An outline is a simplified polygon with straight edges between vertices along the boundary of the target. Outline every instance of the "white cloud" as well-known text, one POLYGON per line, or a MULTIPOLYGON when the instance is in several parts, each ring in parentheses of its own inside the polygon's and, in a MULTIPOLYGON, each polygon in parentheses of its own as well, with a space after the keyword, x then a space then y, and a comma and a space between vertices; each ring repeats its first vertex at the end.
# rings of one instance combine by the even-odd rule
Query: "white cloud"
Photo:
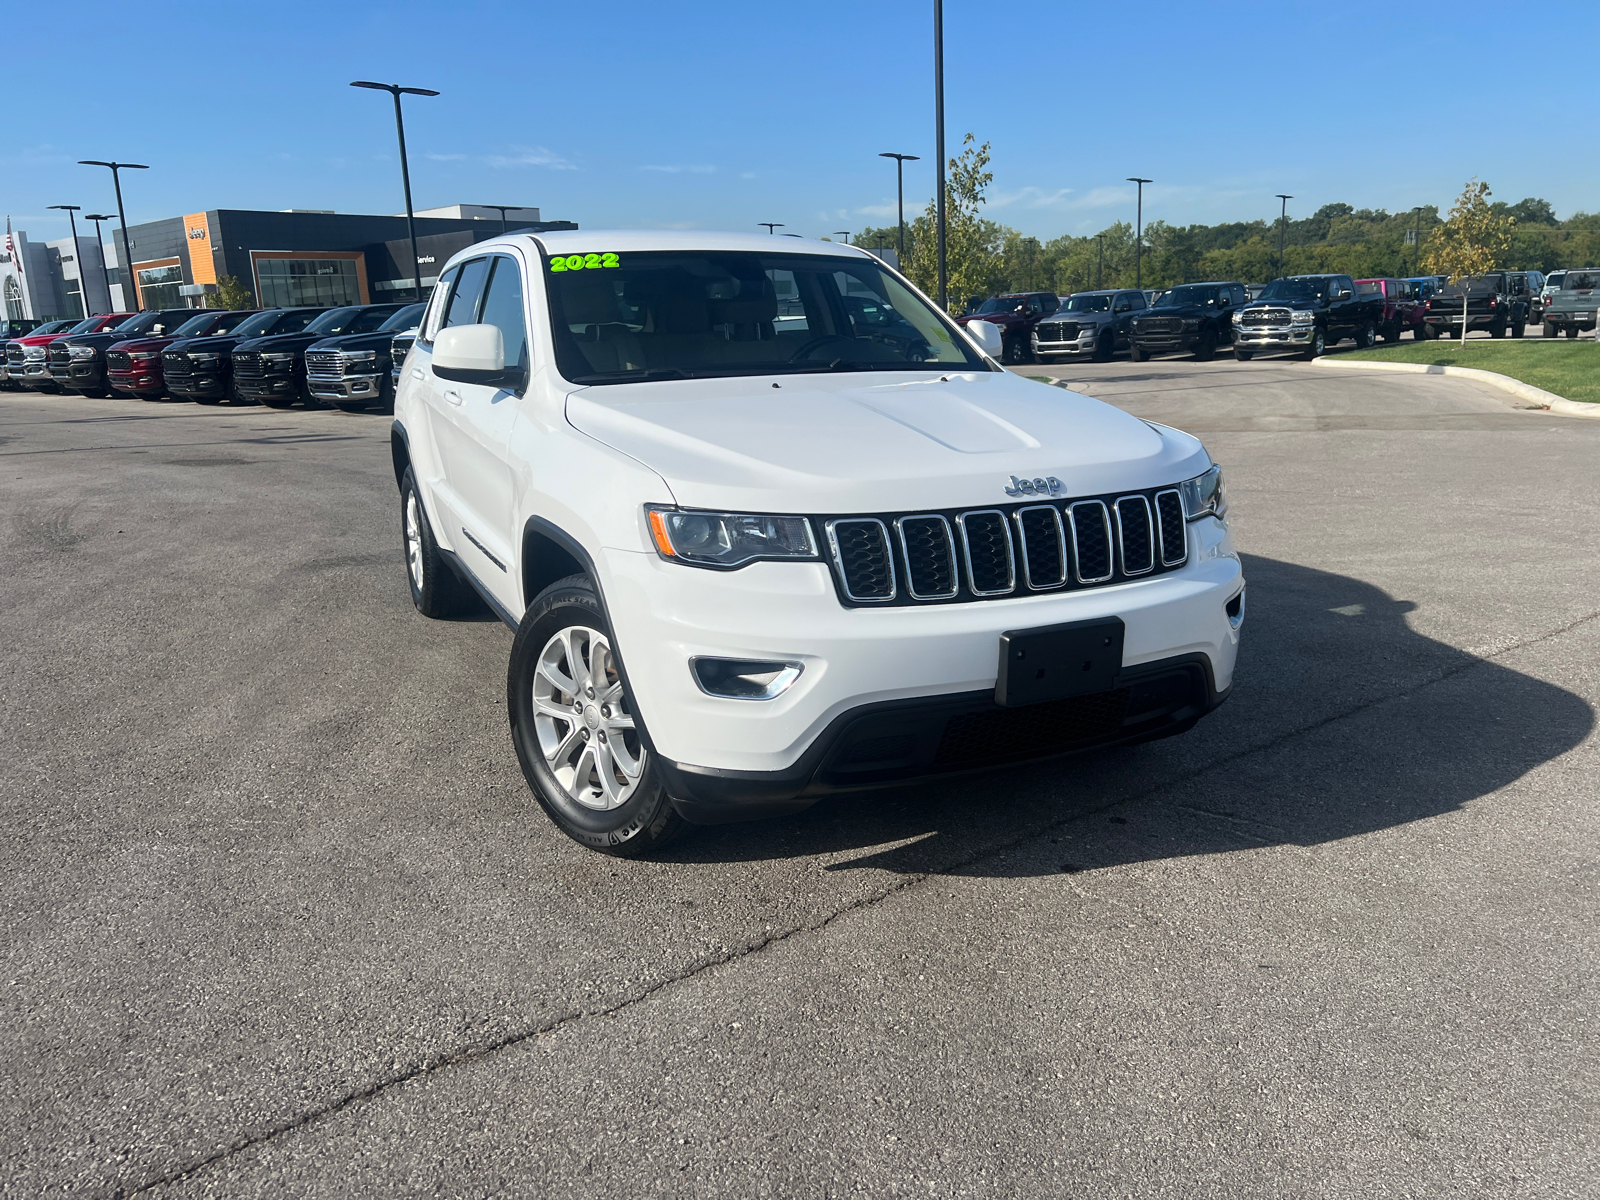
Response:
POLYGON ((743 172, 739 175, 739 179, 746 180, 754 179, 758 176, 753 172, 743 172))
POLYGON ((988 197, 988 205, 995 208, 1002 208, 1019 204, 1029 209, 1062 208, 1075 206, 1069 198, 1074 195, 1074 189, 1064 188, 1051 192, 1047 192, 1037 187, 1027 186, 1010 192, 995 192, 988 197))
POLYGON ((898 210, 895 204, 882 204, 858 207, 854 212, 858 215, 885 218, 896 217, 898 210))
POLYGON ((714 165, 703 164, 675 165, 650 165, 640 166, 640 170, 672 174, 709 174, 716 173, 717 169, 714 165))
POLYGON ((465 154, 459 153, 445 154, 429 153, 426 157, 434 161, 446 162, 453 161, 464 161, 469 157, 465 154))
POLYGON ((525 147, 516 149, 509 155, 488 155, 483 160, 491 167, 499 168, 525 166, 537 166, 557 170, 572 170, 577 169, 573 163, 561 156, 543 147, 525 147))

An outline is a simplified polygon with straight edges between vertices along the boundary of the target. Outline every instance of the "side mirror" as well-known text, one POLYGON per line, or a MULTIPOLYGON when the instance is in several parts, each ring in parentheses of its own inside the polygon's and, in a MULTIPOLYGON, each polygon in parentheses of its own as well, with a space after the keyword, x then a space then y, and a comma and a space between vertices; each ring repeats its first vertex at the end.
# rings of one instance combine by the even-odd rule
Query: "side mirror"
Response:
POLYGON ((514 381, 505 366, 503 334, 498 326, 486 324, 451 326, 438 333, 433 347, 432 371, 440 378, 456 382, 504 388, 514 381))
POLYGON ((973 320, 963 327, 982 352, 997 359, 1002 356, 1004 345, 1003 335, 999 327, 987 320, 973 320))
POLYGON ((152 326, 151 331, 151 336, 161 336, 165 331, 165 326, 159 323, 152 326))

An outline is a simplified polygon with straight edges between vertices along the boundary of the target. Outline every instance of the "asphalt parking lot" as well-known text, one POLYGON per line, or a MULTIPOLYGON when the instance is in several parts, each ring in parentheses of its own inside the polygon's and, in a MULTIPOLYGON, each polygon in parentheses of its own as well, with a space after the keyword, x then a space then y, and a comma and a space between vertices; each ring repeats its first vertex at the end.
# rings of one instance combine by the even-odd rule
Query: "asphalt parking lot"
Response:
POLYGON ((1133 412, 1199 432, 1226 469, 1251 591, 1235 695, 1188 736, 1088 758, 822 804, 793 819, 699 831, 657 862, 612 861, 569 843, 530 803, 503 712, 510 632, 490 618, 436 624, 416 615, 406 592, 385 417, 0 394, 0 687, 4 1070, 0 1072, 0 1185, 7 1196, 344 1196, 1591 1197, 1600 1185, 1595 705, 1600 702, 1600 423, 1514 409, 1501 394, 1453 379, 1356 373, 1268 359, 1042 368, 1133 412))

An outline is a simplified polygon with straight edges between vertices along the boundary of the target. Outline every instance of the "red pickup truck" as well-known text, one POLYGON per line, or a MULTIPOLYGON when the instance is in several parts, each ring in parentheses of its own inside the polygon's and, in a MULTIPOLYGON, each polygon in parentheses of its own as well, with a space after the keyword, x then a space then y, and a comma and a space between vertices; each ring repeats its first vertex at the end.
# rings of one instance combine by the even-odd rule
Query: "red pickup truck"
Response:
POLYGON ((58 339, 77 334, 94 333, 109 330, 139 314, 121 313, 95 316, 73 324, 68 328, 49 334, 35 334, 10 340, 7 346, 7 368, 9 380, 31 390, 54 392, 60 390, 50 375, 47 359, 47 347, 58 339))
POLYGON ((1356 292, 1359 297, 1383 297, 1383 317, 1377 330, 1385 342, 1397 342, 1403 332, 1410 331, 1416 340, 1424 340, 1428 335, 1418 283, 1413 281, 1387 277, 1356 280, 1356 292))
POLYGON ((974 320, 984 320, 997 325, 1002 333, 1003 345, 1002 360, 1007 364, 1033 361, 1031 345, 1033 330, 1040 321, 1056 312, 1061 302, 1054 292, 1027 292, 1001 295, 981 302, 969 313, 956 319, 963 326, 974 320))

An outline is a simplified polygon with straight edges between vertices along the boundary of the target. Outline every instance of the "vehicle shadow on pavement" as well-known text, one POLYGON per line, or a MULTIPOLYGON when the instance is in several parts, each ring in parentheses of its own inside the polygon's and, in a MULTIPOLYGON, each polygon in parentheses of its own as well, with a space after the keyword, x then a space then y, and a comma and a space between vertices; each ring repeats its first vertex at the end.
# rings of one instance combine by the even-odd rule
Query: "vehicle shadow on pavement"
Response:
POLYGON ((832 796, 794 818, 698 830, 663 856, 676 861, 742 861, 813 856, 831 859, 826 870, 877 869, 908 874, 935 872, 1000 877, 1092 870, 1140 862, 1285 844, 1313 846, 1449 813, 1494 792, 1582 742, 1596 722, 1586 700, 1552 684, 1416 633, 1403 618, 1415 606, 1362 581, 1285 562, 1245 556, 1250 604, 1234 691, 1229 701, 1189 733, 1159 742, 925 783, 913 788, 832 796))

